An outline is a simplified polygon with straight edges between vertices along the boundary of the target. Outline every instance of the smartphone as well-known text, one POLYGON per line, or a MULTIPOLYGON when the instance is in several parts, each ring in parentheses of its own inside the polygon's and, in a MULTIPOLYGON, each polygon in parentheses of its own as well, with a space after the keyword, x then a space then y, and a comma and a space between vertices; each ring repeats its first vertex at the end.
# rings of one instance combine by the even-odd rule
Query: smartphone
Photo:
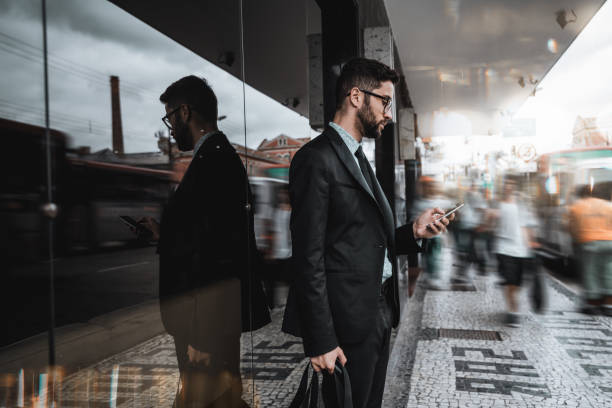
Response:
POLYGON ((139 235, 148 236, 152 235, 152 232, 147 228, 145 226, 138 222, 133 218, 129 216, 119 216, 120 220, 125 224, 136 231, 139 235))
MULTIPOLYGON (((441 216, 437 218, 436 217, 436 221, 449 216, 464 206, 464 204, 463 202, 459 202, 457 203, 456 203, 454 208, 448 211, 448 212, 441 216)), ((432 223, 428 224, 429 225, 432 223)))

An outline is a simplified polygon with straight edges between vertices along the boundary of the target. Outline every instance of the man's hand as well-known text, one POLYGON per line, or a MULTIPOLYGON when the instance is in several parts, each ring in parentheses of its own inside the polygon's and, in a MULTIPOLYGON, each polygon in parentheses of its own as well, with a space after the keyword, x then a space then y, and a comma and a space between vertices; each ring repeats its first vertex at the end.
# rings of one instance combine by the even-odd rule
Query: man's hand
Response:
POLYGON ((447 217, 443 218, 441 217, 446 213, 441 208, 433 208, 427 210, 420 214, 413 224, 413 231, 415 239, 426 238, 431 238, 446 231, 446 227, 455 217, 454 213, 447 217))
POLYGON ((147 216, 142 218, 137 222, 147 229, 151 231, 153 240, 158 241, 160 237, 160 227, 158 222, 152 217, 147 216))
POLYGON ((329 352, 319 356, 310 358, 311 363, 315 372, 319 372, 322 370, 327 370, 331 374, 333 374, 336 360, 339 359, 343 367, 346 364, 347 360, 341 348, 337 347, 329 352))

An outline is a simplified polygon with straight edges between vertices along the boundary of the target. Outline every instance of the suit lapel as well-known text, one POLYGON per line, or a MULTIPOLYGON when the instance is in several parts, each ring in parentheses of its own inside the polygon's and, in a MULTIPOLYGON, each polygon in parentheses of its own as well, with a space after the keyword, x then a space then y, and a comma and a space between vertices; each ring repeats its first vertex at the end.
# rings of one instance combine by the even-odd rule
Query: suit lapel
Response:
POLYGON ((373 187, 376 198, 384 218, 385 226, 388 236, 389 241, 393 243, 394 231, 395 230, 394 223, 393 214, 391 208, 387 199, 371 167, 368 162, 368 171, 373 182, 373 187))
POLYGON ((386 230, 389 237, 393 237, 393 233, 394 227, 392 211, 378 181, 369 164, 367 170, 373 183, 373 192, 371 192, 356 162, 351 153, 336 131, 332 129, 328 129, 325 133, 330 141, 340 160, 361 188, 372 198, 379 209, 383 218, 386 230))
POLYGON ((325 133, 330 141, 340 160, 354 179, 365 192, 376 202, 376 198, 370 190, 356 162, 348 148, 334 129, 328 129, 325 133))

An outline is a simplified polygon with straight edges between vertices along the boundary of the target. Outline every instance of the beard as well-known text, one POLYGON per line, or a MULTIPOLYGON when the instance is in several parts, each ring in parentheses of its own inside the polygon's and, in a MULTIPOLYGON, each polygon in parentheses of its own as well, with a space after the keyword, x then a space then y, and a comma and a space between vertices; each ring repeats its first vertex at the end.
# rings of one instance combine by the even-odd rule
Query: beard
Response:
POLYGON ((184 123, 178 114, 174 128, 174 139, 176 140, 177 146, 180 151, 188 151, 194 148, 192 139, 190 135, 189 128, 185 122, 184 123))
POLYGON ((369 103, 364 103, 357 113, 358 118, 362 129, 362 134, 367 138, 376 139, 381 136, 381 132, 378 127, 381 125, 385 126, 386 122, 386 119, 377 122, 375 116, 370 107, 369 103))

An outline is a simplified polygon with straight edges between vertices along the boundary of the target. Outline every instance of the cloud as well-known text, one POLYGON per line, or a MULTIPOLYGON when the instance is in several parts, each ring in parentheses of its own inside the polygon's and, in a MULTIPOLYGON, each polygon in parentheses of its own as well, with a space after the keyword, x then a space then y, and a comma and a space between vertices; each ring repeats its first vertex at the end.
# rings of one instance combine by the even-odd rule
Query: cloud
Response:
MULTIPOLYGON (((93 151, 111 146, 111 124, 109 75, 116 75, 120 77, 121 107, 126 152, 157 151, 154 133, 165 128, 160 119, 164 112, 158 97, 169 84, 184 76, 193 74, 207 78, 219 100, 219 114, 228 117, 218 124, 234 143, 245 143, 245 133, 243 85, 241 81, 168 38, 109 2, 86 2, 75 0, 66 0, 59 2, 48 2, 48 29, 50 110, 52 127, 68 132, 73 146, 90 145, 93 151)), ((0 69, 8 74, 1 78, 4 99, 8 99, 11 106, 0 105, 0 116, 42 125, 42 31, 40 27, 40 5, 36 0, 2 2, 0 8, 0 32, 20 41, 0 36, 5 45, 0 45, 0 69), (18 108, 24 105, 28 110, 18 108)), ((255 147, 265 138, 271 138, 283 133, 296 137, 303 137, 311 134, 307 119, 246 85, 246 142, 249 147, 255 147)))

